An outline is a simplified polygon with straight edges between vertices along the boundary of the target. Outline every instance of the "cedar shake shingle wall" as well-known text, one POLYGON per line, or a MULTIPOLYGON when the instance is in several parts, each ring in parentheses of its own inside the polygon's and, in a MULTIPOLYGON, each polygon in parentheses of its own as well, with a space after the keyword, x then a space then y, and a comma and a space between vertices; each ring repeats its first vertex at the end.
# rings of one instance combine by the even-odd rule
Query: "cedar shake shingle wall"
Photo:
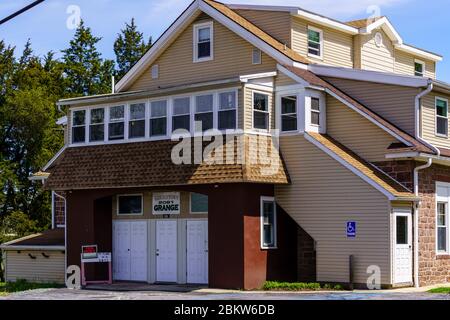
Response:
MULTIPOLYGON (((249 182, 254 183, 288 183, 288 177, 282 161, 271 140, 256 140, 256 144, 250 144, 255 139, 245 136, 239 136, 230 141, 224 139, 217 151, 218 158, 223 163, 217 162, 212 164, 204 161, 200 164, 194 164, 195 143, 191 147, 191 156, 186 158, 191 164, 174 164, 171 157, 172 152, 179 153, 174 147, 180 145, 178 141, 163 140, 157 141, 67 148, 61 156, 49 170, 51 174, 46 183, 47 188, 60 190, 153 186, 187 185, 196 184, 249 182), (265 150, 264 145, 268 152, 257 153, 255 149, 265 150), (224 157, 219 157, 221 149, 224 157)), ((211 142, 204 142, 199 154, 204 154, 206 148, 211 142)), ((210 151, 204 160, 212 159, 216 154, 210 151)), ((197 144, 201 147, 203 142, 197 144)))

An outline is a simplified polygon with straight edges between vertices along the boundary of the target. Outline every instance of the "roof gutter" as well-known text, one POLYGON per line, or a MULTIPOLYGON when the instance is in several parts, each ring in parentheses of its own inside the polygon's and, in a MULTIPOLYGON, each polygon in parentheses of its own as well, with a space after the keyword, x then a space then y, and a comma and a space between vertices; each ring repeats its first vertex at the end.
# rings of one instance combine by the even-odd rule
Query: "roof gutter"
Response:
MULTIPOLYGON (((428 87, 418 95, 415 98, 415 138, 435 151, 435 152, 439 159, 441 153, 439 149, 433 145, 429 143, 422 138, 420 134, 420 114, 421 108, 420 103, 422 98, 433 90, 433 83, 429 81, 428 87)), ((419 229, 419 208, 420 202, 414 204, 414 283, 417 288, 420 286, 419 279, 419 229)), ((414 192, 416 197, 419 197, 419 171, 429 168, 433 163, 433 158, 429 156, 427 163, 423 165, 419 166, 414 169, 414 192)))

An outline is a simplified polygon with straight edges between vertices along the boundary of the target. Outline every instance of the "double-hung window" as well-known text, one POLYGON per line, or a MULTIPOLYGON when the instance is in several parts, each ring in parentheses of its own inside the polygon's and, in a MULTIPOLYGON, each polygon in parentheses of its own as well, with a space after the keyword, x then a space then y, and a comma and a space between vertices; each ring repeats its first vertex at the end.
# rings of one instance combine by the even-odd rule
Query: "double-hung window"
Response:
POLYGON ((206 131, 212 129, 214 125, 214 111, 213 107, 214 99, 214 94, 209 94, 207 95, 195 96, 195 117, 194 115, 195 123, 195 131, 197 132, 206 131))
POLYGON ((298 97, 294 96, 281 97, 281 131, 284 132, 297 131, 297 98, 298 97))
POLYGON ((137 104, 131 104, 129 110, 129 139, 137 138, 141 138, 145 137, 145 115, 146 103, 139 103, 137 104))
POLYGON ((446 136, 448 135, 448 100, 439 98, 436 98, 436 133, 437 135, 446 136))
POLYGON ((322 58, 323 54, 323 34, 322 30, 314 28, 315 27, 308 27, 308 55, 313 57, 322 58))
POLYGON ((208 22, 194 25, 194 62, 198 62, 205 61, 213 59, 213 22, 208 22))
POLYGON ((276 248, 277 244, 276 219, 276 203, 274 198, 266 197, 262 197, 260 206, 260 216, 261 244, 261 248, 266 249, 276 248))
POLYGON ((423 77, 424 75, 425 67, 425 63, 421 61, 415 60, 414 66, 415 70, 415 76, 423 77))
POLYGON ((100 141, 104 141, 104 126, 105 112, 104 108, 98 108, 94 109, 90 109, 90 116, 89 137, 89 141, 92 142, 100 141))
POLYGON ((173 100, 172 121, 172 130, 174 131, 179 129, 183 129, 189 131, 190 131, 190 97, 186 97, 184 98, 177 98, 173 100))
POLYGON ((121 106, 114 106, 109 109, 109 140, 120 140, 124 139, 124 135, 125 113, 125 108, 122 104, 121 106))
POLYGON ((76 110, 78 111, 73 111, 72 132, 72 143, 84 143, 86 140, 86 110, 76 110))
POLYGON ((449 236, 448 227, 448 202, 438 202, 437 205, 437 248, 438 252, 445 253, 449 251, 447 245, 448 247, 448 234, 449 236))
POLYGON ((219 103, 218 110, 218 130, 236 129, 236 114, 237 104, 236 99, 237 101, 236 93, 234 90, 229 92, 223 92, 219 94, 219 100, 218 98, 219 103))
POLYGON ((150 103, 150 137, 159 136, 165 136, 167 133, 167 103, 166 99, 161 101, 154 101, 150 103))
POLYGON ((311 124, 316 126, 320 126, 320 99, 318 98, 312 97, 311 100, 311 124))
POLYGON ((268 107, 269 101, 269 96, 266 94, 255 92, 253 92, 253 128, 257 129, 268 130, 269 128, 269 105, 268 107))

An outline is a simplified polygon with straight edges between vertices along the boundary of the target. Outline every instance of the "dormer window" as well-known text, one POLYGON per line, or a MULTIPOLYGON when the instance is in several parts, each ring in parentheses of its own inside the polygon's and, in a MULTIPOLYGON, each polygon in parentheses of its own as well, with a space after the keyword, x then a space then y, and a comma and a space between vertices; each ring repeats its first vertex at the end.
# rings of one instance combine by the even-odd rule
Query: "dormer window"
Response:
POLYGON ((194 54, 193 61, 196 62, 208 61, 213 59, 213 22, 203 23, 194 25, 194 54))
POLYGON ((415 76, 422 77, 424 77, 425 63, 421 61, 417 60, 415 60, 415 76))
POLYGON ((446 137, 448 136, 448 99, 436 98, 436 135, 446 137))
POLYGON ((312 90, 307 92, 305 100, 305 129, 307 132, 326 133, 326 99, 323 93, 312 90))
POLYGON ((308 29, 308 55, 314 57, 319 58, 321 59, 323 55, 323 31, 319 29, 309 26, 308 29))
POLYGON ((80 110, 76 111, 73 111, 72 135, 72 143, 85 143, 86 137, 86 111, 84 110, 80 110))
POLYGON ((124 139, 124 135, 125 113, 124 106, 122 105, 120 106, 115 106, 110 108, 109 111, 109 140, 120 140, 124 139))

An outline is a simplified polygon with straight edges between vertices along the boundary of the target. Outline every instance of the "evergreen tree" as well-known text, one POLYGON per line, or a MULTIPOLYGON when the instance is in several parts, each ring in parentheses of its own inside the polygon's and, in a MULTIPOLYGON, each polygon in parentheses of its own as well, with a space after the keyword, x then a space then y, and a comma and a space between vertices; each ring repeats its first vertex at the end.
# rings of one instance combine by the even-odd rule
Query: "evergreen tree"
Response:
POLYGON ((143 33, 138 31, 134 18, 133 17, 130 24, 126 23, 125 28, 121 30, 114 44, 114 50, 116 57, 117 68, 116 73, 118 78, 122 78, 131 68, 147 51, 152 45, 152 40, 151 36, 149 40, 146 44, 143 33))
POLYGON ((114 62, 109 60, 103 60, 95 45, 102 39, 93 35, 90 28, 85 26, 84 22, 82 21, 77 29, 74 37, 70 42, 69 48, 63 50, 63 61, 65 65, 64 72, 67 85, 67 91, 71 96, 80 95, 92 95, 106 93, 110 92, 111 84, 111 77, 114 71, 114 62))

